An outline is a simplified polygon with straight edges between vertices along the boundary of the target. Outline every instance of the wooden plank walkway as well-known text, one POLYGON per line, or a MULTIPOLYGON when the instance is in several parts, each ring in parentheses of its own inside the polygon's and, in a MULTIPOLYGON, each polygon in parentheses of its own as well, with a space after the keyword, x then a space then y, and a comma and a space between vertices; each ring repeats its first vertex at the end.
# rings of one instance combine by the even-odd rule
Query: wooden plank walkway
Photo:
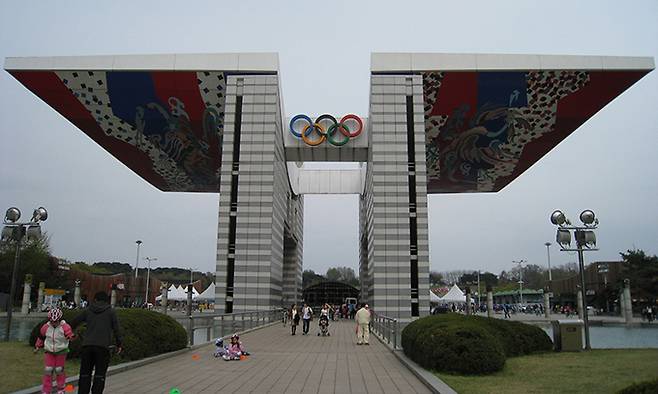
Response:
POLYGON ((245 361, 226 361, 212 357, 214 345, 205 346, 193 351, 108 377, 105 393, 168 393, 175 388, 182 394, 199 393, 382 393, 429 393, 428 388, 397 360, 393 354, 371 334, 370 346, 357 346, 353 321, 332 322, 329 337, 317 337, 317 319, 311 322, 310 336, 301 336, 301 323, 295 336, 290 335, 290 327, 278 324, 243 335, 241 339, 252 355, 245 361))

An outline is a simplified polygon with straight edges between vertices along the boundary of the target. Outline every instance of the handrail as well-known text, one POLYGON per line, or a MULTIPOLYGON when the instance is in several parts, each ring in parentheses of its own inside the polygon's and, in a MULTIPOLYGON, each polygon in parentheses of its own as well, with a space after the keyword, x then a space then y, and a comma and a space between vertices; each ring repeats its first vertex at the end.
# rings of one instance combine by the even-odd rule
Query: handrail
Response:
POLYGON ((398 336, 400 335, 399 322, 397 319, 393 318, 383 315, 378 314, 374 311, 372 311, 372 319, 371 319, 373 331, 390 345, 392 345, 394 350, 398 349, 398 336))
POLYGON ((188 327, 187 331, 189 347, 195 345, 194 336, 196 330, 206 330, 206 337, 205 342, 209 342, 216 337, 223 337, 229 334, 266 325, 276 321, 280 320, 283 309, 274 309, 263 311, 250 311, 230 313, 205 313, 198 315, 192 315, 188 316, 188 327))

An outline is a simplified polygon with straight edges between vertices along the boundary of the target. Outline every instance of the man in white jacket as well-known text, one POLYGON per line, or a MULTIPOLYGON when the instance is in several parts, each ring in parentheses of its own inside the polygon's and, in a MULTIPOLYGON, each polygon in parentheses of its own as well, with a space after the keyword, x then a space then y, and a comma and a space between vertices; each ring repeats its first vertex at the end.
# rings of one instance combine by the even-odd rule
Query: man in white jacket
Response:
POLYGON ((367 304, 364 304, 356 313, 355 318, 357 325, 357 330, 356 328, 357 336, 357 345, 369 345, 369 325, 371 318, 371 314, 367 304))

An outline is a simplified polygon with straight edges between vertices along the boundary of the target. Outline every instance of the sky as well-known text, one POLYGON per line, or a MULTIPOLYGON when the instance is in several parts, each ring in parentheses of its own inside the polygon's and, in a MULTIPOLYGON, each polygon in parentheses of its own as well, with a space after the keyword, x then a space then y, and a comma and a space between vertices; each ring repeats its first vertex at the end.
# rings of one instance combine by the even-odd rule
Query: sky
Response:
MULTIPOLYGON (((370 52, 416 52, 658 56, 658 4, 655 0, 627 2, 611 1, 416 1, 306 1, 118 1, 0 2, 0 59, 10 56, 39 56, 174 53, 275 52, 279 54, 285 115, 301 113, 368 114, 370 52)), ((658 75, 655 70, 612 102, 499 193, 429 195, 430 269, 438 271, 477 269, 496 273, 513 268, 513 260, 525 259, 531 264, 546 265, 546 241, 554 243, 555 229, 548 219, 553 209, 561 209, 575 222, 583 209, 593 209, 600 221, 597 238, 600 251, 586 254, 586 261, 619 260, 619 252, 638 247, 652 254, 658 253, 658 170, 655 151, 658 146, 658 75)), ((215 271, 218 194, 163 193, 144 181, 17 82, 6 71, 0 69, 0 210, 17 205, 28 219, 34 207, 45 206, 51 215, 43 226, 51 238, 52 254, 73 261, 118 261, 136 263, 136 240, 142 240, 141 256, 157 257, 159 266, 175 266, 215 271)), ((305 196, 304 268, 324 273, 331 265, 358 268, 358 196, 305 196)), ((576 256, 551 247, 551 265, 576 261, 576 256)))

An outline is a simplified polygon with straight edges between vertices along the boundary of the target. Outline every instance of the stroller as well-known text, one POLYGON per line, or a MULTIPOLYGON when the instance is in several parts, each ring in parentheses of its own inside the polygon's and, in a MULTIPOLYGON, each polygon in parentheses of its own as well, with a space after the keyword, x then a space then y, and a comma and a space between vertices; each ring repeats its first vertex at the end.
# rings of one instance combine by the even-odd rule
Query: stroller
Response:
POLYGON ((320 332, 318 332, 317 336, 330 336, 330 334, 328 330, 329 324, 329 320, 328 316, 324 314, 320 316, 319 321, 320 332))

